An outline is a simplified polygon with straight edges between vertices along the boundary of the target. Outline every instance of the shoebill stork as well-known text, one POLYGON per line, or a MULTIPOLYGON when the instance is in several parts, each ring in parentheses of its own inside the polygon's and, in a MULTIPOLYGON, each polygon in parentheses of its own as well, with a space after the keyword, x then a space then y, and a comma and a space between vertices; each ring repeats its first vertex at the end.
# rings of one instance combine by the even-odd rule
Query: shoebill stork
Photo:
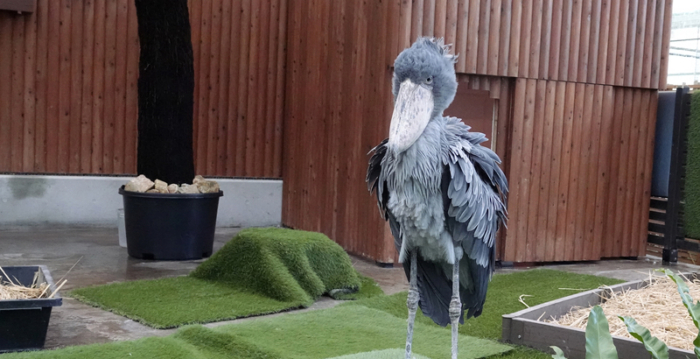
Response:
POLYGON ((499 167, 500 159, 494 152, 480 144, 487 140, 484 134, 474 132, 458 118, 443 116, 443 112, 454 99, 457 87, 454 65, 456 58, 441 39, 419 38, 411 47, 402 51, 395 61, 393 79, 394 108, 387 138, 372 150, 366 179, 370 192, 375 192, 381 214, 389 222, 399 257, 410 283, 407 305, 409 313, 406 346, 406 359, 411 359, 413 327, 418 304, 424 314, 441 326, 452 325, 452 358, 457 359, 458 323, 464 324, 465 310, 467 318, 480 316, 495 263, 495 237, 498 229, 506 220, 507 179, 499 167))

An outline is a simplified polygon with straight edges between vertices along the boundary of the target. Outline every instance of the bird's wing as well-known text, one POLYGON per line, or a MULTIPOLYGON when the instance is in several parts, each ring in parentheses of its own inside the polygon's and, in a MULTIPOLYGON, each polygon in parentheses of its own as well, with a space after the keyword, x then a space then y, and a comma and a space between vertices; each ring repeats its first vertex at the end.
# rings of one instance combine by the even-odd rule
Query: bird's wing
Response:
POLYGON ((382 161, 386 155, 388 138, 387 138, 369 152, 374 154, 370 159, 366 177, 369 192, 376 192, 378 206, 383 219, 388 220, 388 214, 387 203, 389 199, 389 193, 386 187, 386 183, 382 178, 382 161))
POLYGON ((506 201, 508 190, 508 181, 499 166, 500 160, 494 152, 479 144, 486 141, 485 134, 469 132, 469 128, 456 118, 448 118, 446 126, 447 143, 449 148, 443 173, 442 190, 447 229, 452 235, 453 241, 463 249, 464 255, 461 261, 460 280, 465 292, 461 294, 463 306, 468 310, 468 317, 478 316, 481 312, 485 299, 487 286, 494 269, 495 253, 495 236, 500 225, 506 221, 506 201))

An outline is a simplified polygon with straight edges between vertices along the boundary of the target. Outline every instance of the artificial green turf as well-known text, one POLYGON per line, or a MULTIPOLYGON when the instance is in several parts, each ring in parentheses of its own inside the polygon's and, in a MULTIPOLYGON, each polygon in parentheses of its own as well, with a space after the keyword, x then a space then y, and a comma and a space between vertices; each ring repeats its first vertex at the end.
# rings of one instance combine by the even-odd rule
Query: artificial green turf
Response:
POLYGON ((183 277, 126 282, 76 289, 69 294, 81 301, 119 314, 156 328, 170 328, 188 324, 203 323, 271 313, 310 305, 322 294, 329 293, 340 299, 366 298, 384 294, 374 281, 366 277, 360 278, 353 267, 349 257, 342 248, 322 234, 311 232, 277 228, 253 228, 242 231, 209 259, 203 263, 187 277, 183 277))
POLYGON ((543 352, 531 348, 520 346, 516 346, 510 351, 502 354, 498 354, 493 356, 488 357, 488 359, 551 359, 554 352, 548 353, 543 352))
MULTIPOLYGON (((346 355, 337 357, 331 359, 397 359, 402 358, 406 355, 404 349, 386 349, 388 350, 383 350, 346 355)), ((424 356, 414 354, 412 359, 431 359, 424 356)))
MULTIPOLYGON (((321 359, 376 350, 401 348, 405 346, 406 320, 382 311, 358 305, 346 306, 269 318, 261 318, 245 323, 227 325, 213 329, 244 339, 257 347, 269 352, 284 353, 287 357, 295 359, 321 359)), ((450 356, 450 329, 420 323, 416 323, 413 347, 415 353, 432 358, 446 358, 450 356)), ((479 358, 508 351, 510 347, 493 341, 460 335, 460 359, 479 358)))
MULTIPOLYGON (((378 350, 402 348, 405 340, 406 292, 390 296, 377 296, 357 300, 331 309, 293 314, 271 318, 262 318, 247 322, 229 324, 212 330, 197 326, 183 328, 171 337, 70 348, 56 351, 5 355, 2 359, 89 358, 107 358, 140 357, 149 359, 182 358, 217 358, 320 359, 378 350)), ((577 292, 558 288, 574 288, 586 290, 622 282, 615 279, 540 269, 496 275, 490 285, 484 312, 479 318, 467 320, 460 328, 460 358, 487 357, 497 359, 546 359, 552 355, 522 347, 511 348, 492 341, 473 338, 499 339, 501 334, 501 315, 524 309, 518 298, 521 294, 533 295, 525 298, 529 305, 536 305, 577 292)), ((449 329, 437 327, 429 318, 418 313, 414 343, 414 353, 434 358, 449 357, 449 329)), ((215 290, 221 290, 223 297, 237 294, 225 293, 232 288, 219 283, 207 282, 215 286, 215 290)), ((190 306, 202 301, 202 311, 208 309, 204 299, 194 296, 184 302, 190 306)), ((141 296, 143 302, 152 301, 152 296, 141 296)), ((182 277, 183 281, 200 282, 190 277, 182 277)), ((177 290, 166 285, 160 291, 177 290)), ((118 294, 113 292, 104 294, 109 297, 118 294)), ((250 301, 257 307, 262 303, 250 301)), ((194 292, 194 287, 183 292, 194 292)), ((167 307, 172 304, 159 303, 167 307)), ((358 354, 357 358, 368 358, 358 354)), ((373 295, 379 294, 368 290, 373 295)))
POLYGON ((283 302, 254 293, 229 285, 185 276, 172 278, 126 282, 73 290, 70 295, 83 302, 118 314, 158 329, 171 328, 188 324, 203 323, 277 312, 302 306, 303 302, 283 302))
POLYGON ((358 291, 348 293, 341 291, 337 294, 331 293, 331 297, 337 300, 354 300, 363 299, 381 296, 385 294, 379 285, 371 278, 362 275, 358 273, 361 282, 360 287, 358 291))
MULTIPOLYGON (((212 329, 199 326, 187 326, 168 337, 146 339, 76 347, 54 350, 3 355, 2 359, 107 359, 130 358, 166 359, 321 359, 376 350, 402 348, 405 338, 405 321, 378 310, 358 306, 312 311, 231 324, 212 329)), ((450 342, 450 330, 417 323, 414 349, 417 354, 433 358, 449 358, 450 342)), ((464 336, 460 336, 460 359, 480 358, 506 352, 511 348, 493 341, 464 336)), ((372 356, 358 356, 358 358, 372 358, 372 356)))
MULTIPOLYGON (((569 288, 591 290, 603 285, 611 285, 625 282, 620 280, 589 275, 585 275, 545 269, 536 269, 527 271, 495 275, 488 289, 486 302, 481 316, 467 320, 459 329, 460 333, 485 338, 500 339, 502 332, 502 315, 516 312, 526 308, 519 301, 520 294, 532 295, 524 298, 528 305, 532 306, 577 293, 577 291, 563 290, 558 288, 569 288)), ((393 295, 360 300, 342 305, 362 305, 384 311, 398 317, 403 318, 407 317, 406 300, 407 293, 403 292, 393 295)), ((435 324, 430 319, 419 313, 416 320, 426 324, 435 324)))
POLYGON ((321 295, 335 289, 358 289, 360 281, 346 252, 337 244, 321 233, 279 228, 252 228, 241 231, 237 236, 191 273, 192 277, 226 283, 255 292, 280 301, 291 302, 301 302, 308 306, 321 295))
POLYGON ((700 200, 700 91, 695 91, 692 96, 689 123, 687 137, 687 160, 686 169, 685 192, 684 225, 687 237, 700 239, 700 200))
POLYGON ((64 349, 8 354, 3 354, 2 359, 116 359, 133 358, 162 359, 288 359, 284 356, 258 348, 237 337, 218 332, 199 326, 185 327, 169 337, 152 337, 138 340, 70 347, 64 349))

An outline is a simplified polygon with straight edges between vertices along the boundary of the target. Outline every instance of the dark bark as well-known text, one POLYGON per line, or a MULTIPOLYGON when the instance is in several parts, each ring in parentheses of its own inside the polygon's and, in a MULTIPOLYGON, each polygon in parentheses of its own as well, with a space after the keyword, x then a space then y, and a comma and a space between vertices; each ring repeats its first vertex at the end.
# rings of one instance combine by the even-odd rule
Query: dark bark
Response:
POLYGON ((139 174, 143 174, 153 180, 159 179, 169 183, 191 183, 194 176, 193 142, 193 108, 194 74, 193 57, 187 0, 135 0, 137 13, 140 48, 138 91, 138 147, 137 168, 139 174))

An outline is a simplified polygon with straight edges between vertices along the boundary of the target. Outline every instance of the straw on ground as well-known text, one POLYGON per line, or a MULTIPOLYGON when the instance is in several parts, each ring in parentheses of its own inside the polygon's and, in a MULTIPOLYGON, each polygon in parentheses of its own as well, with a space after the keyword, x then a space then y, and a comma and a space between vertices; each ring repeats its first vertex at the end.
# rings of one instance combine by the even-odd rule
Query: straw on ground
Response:
MULTIPOLYGON (((609 323, 611 335, 632 338, 627 331, 625 325, 617 316, 629 316, 633 318, 641 325, 649 329, 652 335, 657 337, 669 346, 692 351, 694 348, 692 343, 698 333, 687 310, 684 306, 678 293, 676 285, 668 276, 650 276, 650 285, 641 289, 629 289, 616 294, 608 292, 610 296, 601 304, 609 323)), ((571 312, 559 318, 552 318, 546 321, 561 325, 570 326, 585 329, 587 324, 587 319, 591 308, 574 308, 571 312)), ((692 297, 696 300, 700 298, 700 279, 690 280, 686 279, 692 297)))

